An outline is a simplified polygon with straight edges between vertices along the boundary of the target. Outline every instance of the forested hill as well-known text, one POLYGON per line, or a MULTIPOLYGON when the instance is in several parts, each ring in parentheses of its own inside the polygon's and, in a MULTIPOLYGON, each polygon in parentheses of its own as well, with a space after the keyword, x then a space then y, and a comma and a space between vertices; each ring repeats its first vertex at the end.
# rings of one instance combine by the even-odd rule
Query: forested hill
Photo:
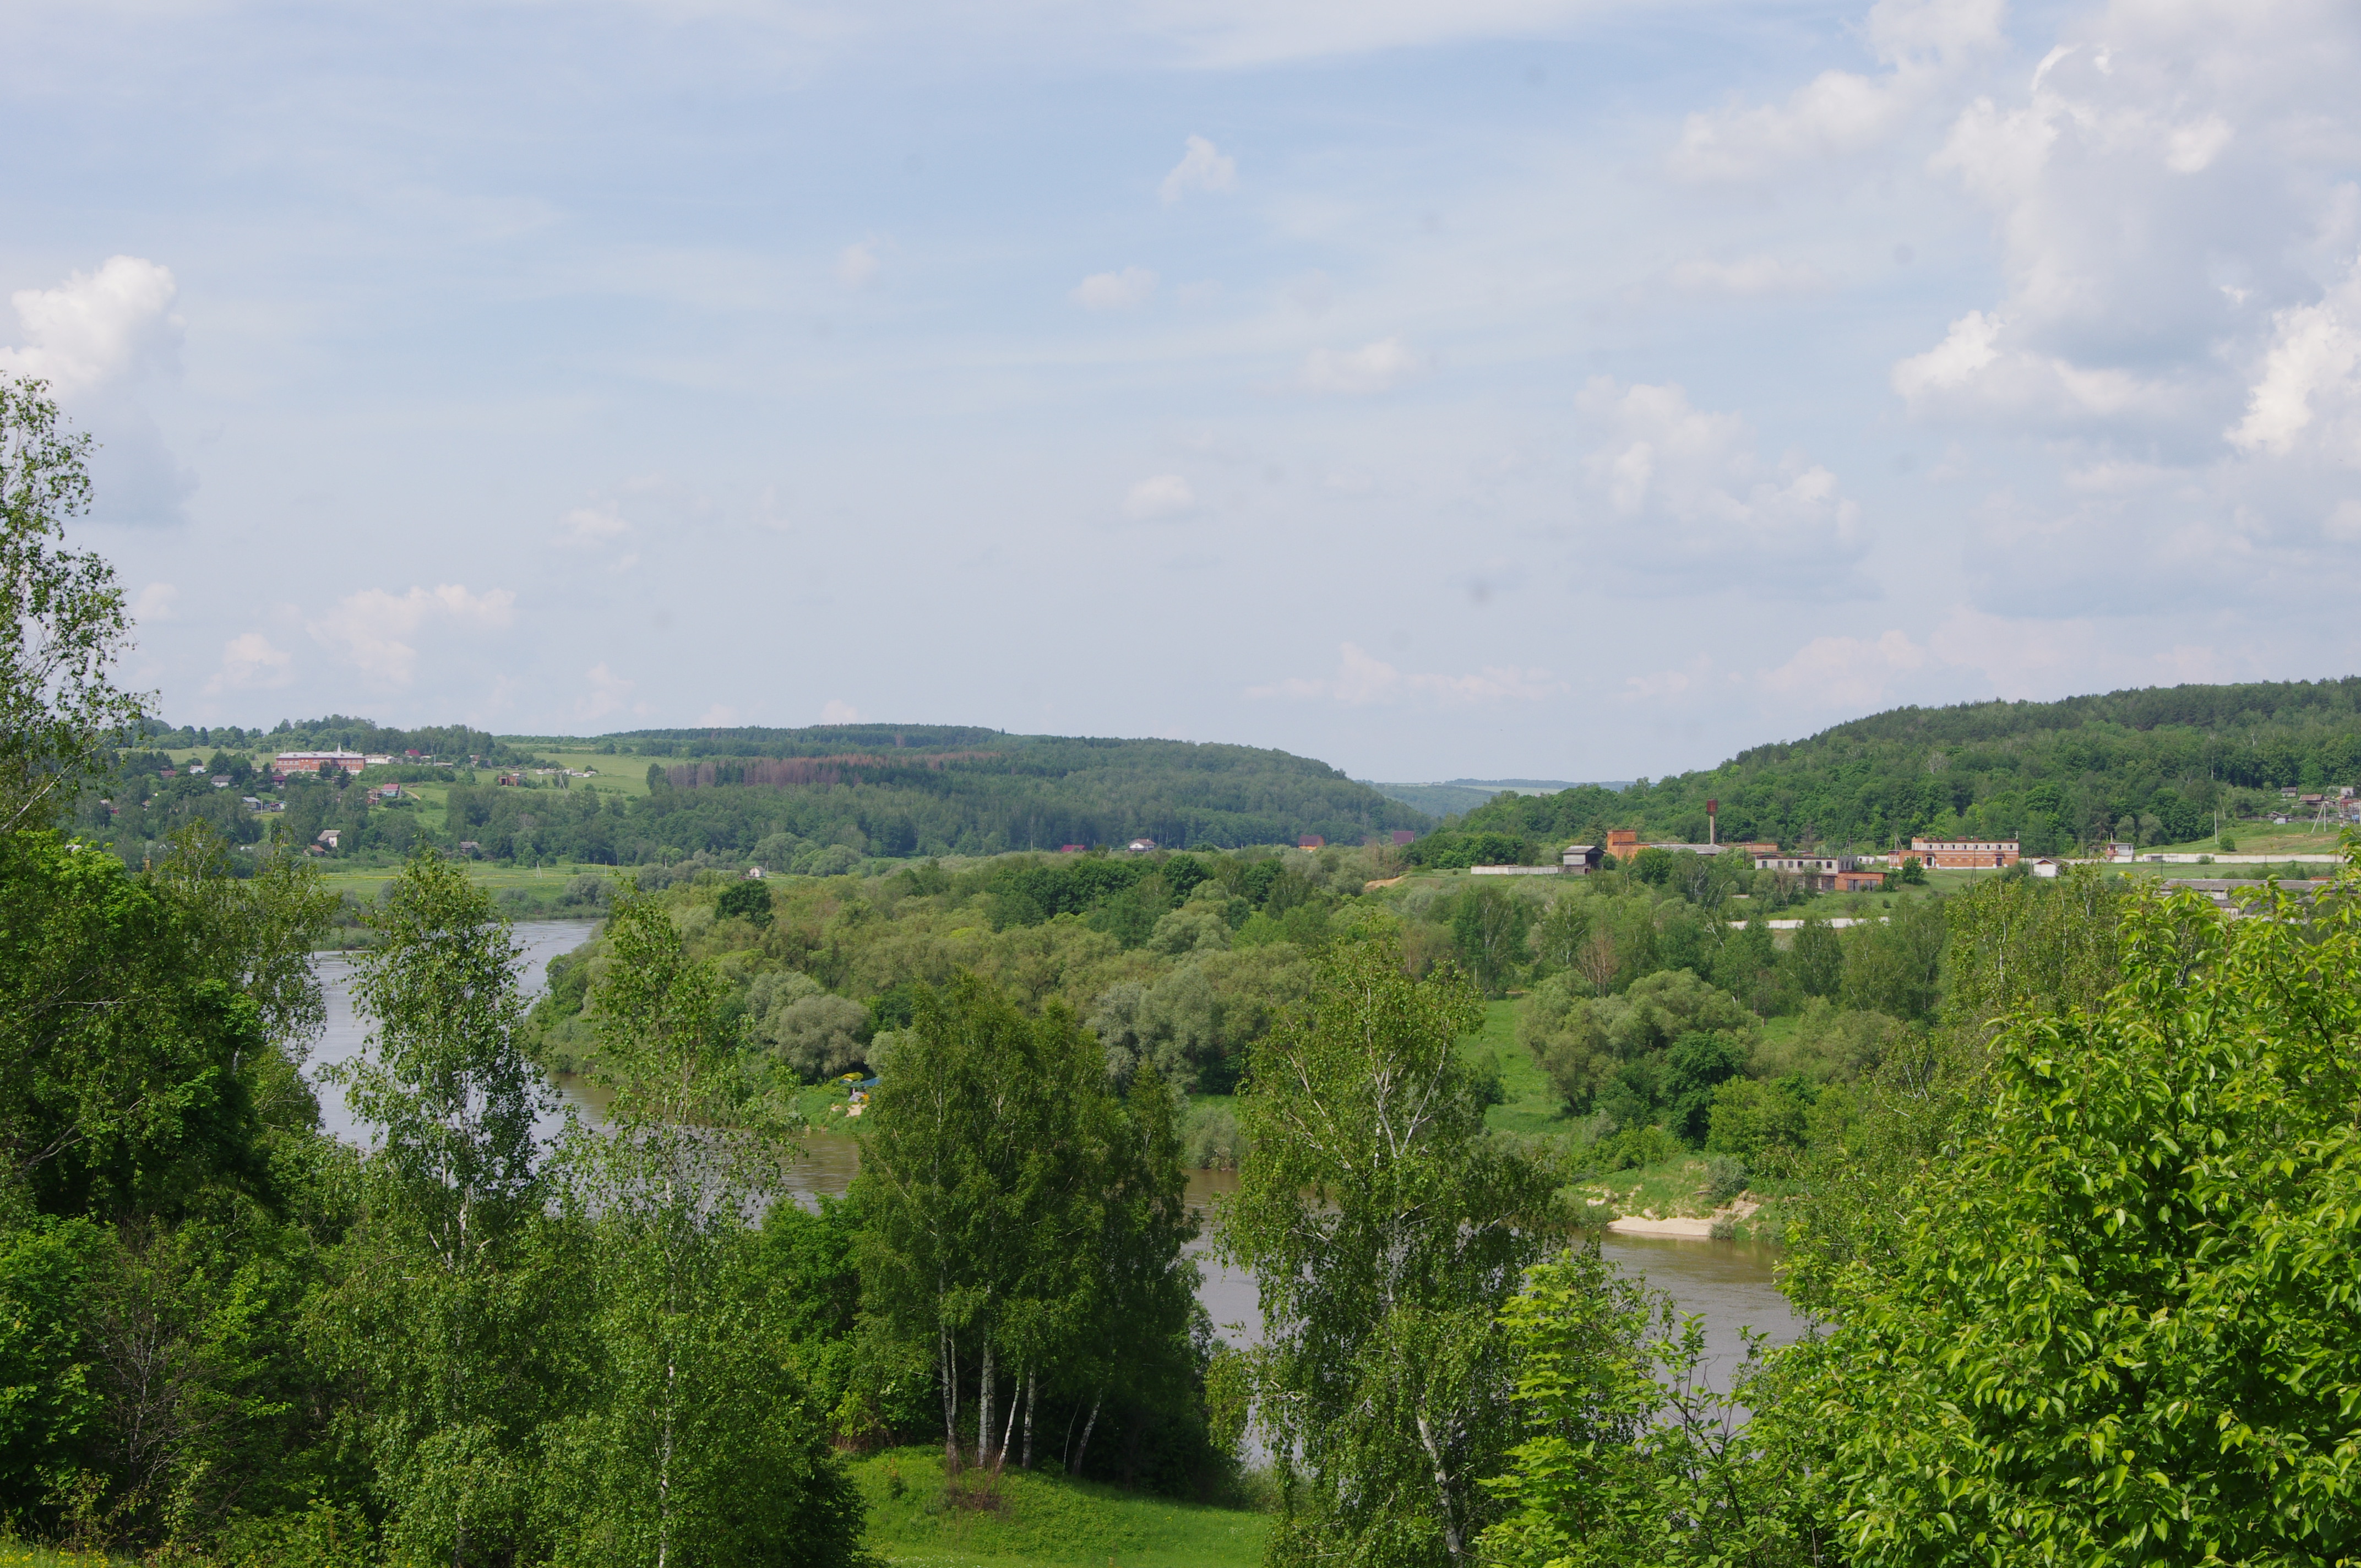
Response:
POLYGON ((1498 799, 1466 816, 1465 828, 1511 834, 1541 844, 1586 837, 1608 828, 1631 828, 1664 839, 1702 840, 1708 798, 1719 798, 1721 838, 1883 848, 1905 834, 2022 839, 2027 853, 2048 853, 2119 835, 2153 844, 2193 841, 2212 830, 2214 811, 2251 816, 2281 788, 2361 784, 2361 676, 2337 680, 2135 689, 2048 703, 1990 702, 1936 708, 1903 707, 1850 721, 1798 742, 1756 746, 1718 767, 1613 791, 1590 785, 1547 796, 1498 799))
POLYGON ((1305 834, 1352 844, 1375 832, 1427 827, 1426 816, 1354 782, 1323 762, 1274 750, 1163 740, 1007 736, 986 730, 829 726, 813 730, 708 731, 692 739, 677 735, 615 736, 617 749, 645 754, 668 740, 695 760, 664 768, 643 809, 675 825, 670 842, 746 834, 741 822, 817 841, 860 839, 871 854, 977 854, 1076 844, 1117 845, 1142 835, 1170 847, 1292 843, 1305 834))
POLYGON ((1014 736, 985 729, 873 726, 657 731, 595 738, 489 736, 466 730, 393 732, 357 718, 271 730, 159 730, 158 740, 194 749, 214 745, 213 778, 174 778, 163 745, 124 750, 114 776, 94 782, 77 808, 77 827, 94 841, 121 842, 135 861, 189 816, 203 816, 239 843, 276 831, 310 845, 333 828, 339 858, 402 857, 422 841, 489 857, 613 864, 757 862, 776 870, 836 872, 866 856, 985 855, 1013 850, 1120 847, 1140 836, 1170 849, 1295 844, 1307 834, 1345 845, 1396 829, 1424 830, 1433 819, 1315 760, 1275 750, 1164 740, 1014 736), (319 743, 401 751, 403 739, 462 737, 498 769, 401 766, 362 774, 361 783, 401 782, 408 793, 381 805, 374 791, 323 788, 299 775, 272 789, 268 757, 291 733, 319 743), (587 751, 599 759, 595 773, 560 770, 551 752, 580 764, 587 751), (267 817, 239 802, 248 790, 262 795, 267 817))

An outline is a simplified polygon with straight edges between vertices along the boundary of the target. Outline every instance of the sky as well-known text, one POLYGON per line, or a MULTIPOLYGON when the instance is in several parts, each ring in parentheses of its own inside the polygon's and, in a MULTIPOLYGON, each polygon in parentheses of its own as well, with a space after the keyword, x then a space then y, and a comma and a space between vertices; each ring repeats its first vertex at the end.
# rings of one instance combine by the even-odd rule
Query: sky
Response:
POLYGON ((2361 7, 2345 1, 1338 0, 413 1, 401 5, 191 0, 13 0, 0 29, 0 372, 38 376, 98 446, 95 506, 71 538, 115 561, 139 624, 124 673, 172 723, 259 725, 334 712, 525 733, 874 720, 1277 745, 1378 779, 1658 777, 1890 706, 2361 672, 2361 7))

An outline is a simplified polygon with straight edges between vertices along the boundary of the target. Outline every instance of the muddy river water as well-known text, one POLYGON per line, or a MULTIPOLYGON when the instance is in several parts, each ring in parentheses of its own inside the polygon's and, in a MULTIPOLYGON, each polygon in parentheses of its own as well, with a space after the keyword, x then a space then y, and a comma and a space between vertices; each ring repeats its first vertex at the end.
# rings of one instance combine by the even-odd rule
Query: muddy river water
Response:
MULTIPOLYGON (((1774 1287, 1773 1249, 1731 1242, 1609 1235, 1603 1244, 1604 1254, 1627 1272, 1644 1276, 1650 1287, 1670 1293, 1682 1312, 1702 1316, 1707 1329, 1709 1383, 1721 1388, 1742 1357, 1742 1327, 1768 1333, 1775 1343, 1798 1337, 1804 1326, 1774 1287)), ((351 961, 340 955, 324 955, 316 961, 327 1001, 327 1030, 310 1058, 311 1072, 351 1057, 362 1045, 363 1032, 350 996, 351 961)), ((844 1193, 858 1166, 858 1145, 849 1134, 815 1132, 807 1135, 802 1157, 790 1171, 788 1186, 806 1200, 844 1193)), ((1256 1293, 1251 1277, 1206 1256, 1200 1243, 1201 1298, 1215 1324, 1233 1339, 1256 1338, 1256 1293)), ((588 920, 522 923, 515 930, 524 948, 523 977, 529 992, 541 989, 549 959, 587 941, 596 926, 588 920)), ((337 1089, 321 1088, 323 1123, 337 1136, 361 1145, 370 1141, 369 1128, 353 1120, 337 1089)), ((1188 1194, 1202 1214, 1237 1183, 1234 1171, 1191 1172, 1188 1194)), ((559 1079, 555 1085, 561 1102, 594 1124, 601 1120, 600 1097, 580 1080, 559 1079)), ((547 1118, 543 1132, 553 1137, 562 1124, 563 1111, 547 1118)))

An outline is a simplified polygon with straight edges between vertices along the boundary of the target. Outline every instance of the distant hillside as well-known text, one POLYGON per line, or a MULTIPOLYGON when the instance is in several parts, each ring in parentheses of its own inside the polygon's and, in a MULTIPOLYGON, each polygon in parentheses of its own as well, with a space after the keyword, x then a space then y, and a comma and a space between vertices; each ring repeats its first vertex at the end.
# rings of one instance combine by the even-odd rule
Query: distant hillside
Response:
POLYGON ((338 750, 400 754, 412 750, 463 762, 472 755, 494 764, 519 762, 522 753, 487 732, 462 725, 424 727, 410 730, 384 726, 368 719, 335 715, 301 721, 283 719, 269 730, 233 726, 173 728, 152 719, 139 730, 139 743, 160 750, 219 750, 229 751, 338 750))
POLYGON ((1937 708, 1904 707, 1851 721, 1797 742, 1754 747, 1716 768, 1613 790, 1588 785, 1545 796, 1496 800, 1470 813, 1464 827, 1546 842, 1625 827, 1674 840, 1703 839, 1708 798, 1719 798, 1720 837, 1883 848, 1907 834, 2021 839, 2030 854, 2109 839, 2132 824, 2142 842, 2191 842, 2211 832, 2216 810, 2234 816, 2257 813, 2281 788, 2361 784, 2361 676, 2338 680, 2136 689, 2048 703, 1991 702, 1937 708))
MULTIPOLYGON (((752 855, 785 861, 814 846, 844 845, 867 855, 976 855, 1077 844, 1116 847, 1143 835, 1169 848, 1293 843, 1305 834, 1353 844, 1372 834, 1430 826, 1426 816, 1355 783, 1326 763, 1274 750, 1164 740, 1016 736, 980 728, 862 725, 802 729, 642 731, 598 738, 588 744, 619 753, 683 759, 657 765, 648 797, 582 825, 580 840, 551 841, 567 815, 510 789, 454 789, 451 819, 489 850, 530 839, 541 852, 637 861, 674 854, 752 855)), ((557 747, 560 738, 509 738, 518 748, 557 747)))
MULTIPOLYGON (((1570 781, 1511 779, 1508 780, 1484 780, 1461 778, 1437 783, 1390 783, 1362 781, 1370 788, 1434 817, 1464 814, 1483 806, 1502 792, 1519 795, 1553 794, 1584 786, 1570 781)), ((1598 784, 1598 788, 1621 789, 1628 781, 1618 781, 1598 784)))

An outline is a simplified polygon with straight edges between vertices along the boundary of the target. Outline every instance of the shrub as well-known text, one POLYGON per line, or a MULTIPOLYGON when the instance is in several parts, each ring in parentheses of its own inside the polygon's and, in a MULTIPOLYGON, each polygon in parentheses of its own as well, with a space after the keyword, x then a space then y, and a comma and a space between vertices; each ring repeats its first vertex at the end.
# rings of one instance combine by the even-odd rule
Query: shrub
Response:
POLYGON ((1708 1203, 1717 1207, 1732 1200, 1746 1189, 1750 1179, 1750 1172, 1745 1161, 1730 1155, 1716 1155, 1708 1159, 1703 1194, 1708 1203))

